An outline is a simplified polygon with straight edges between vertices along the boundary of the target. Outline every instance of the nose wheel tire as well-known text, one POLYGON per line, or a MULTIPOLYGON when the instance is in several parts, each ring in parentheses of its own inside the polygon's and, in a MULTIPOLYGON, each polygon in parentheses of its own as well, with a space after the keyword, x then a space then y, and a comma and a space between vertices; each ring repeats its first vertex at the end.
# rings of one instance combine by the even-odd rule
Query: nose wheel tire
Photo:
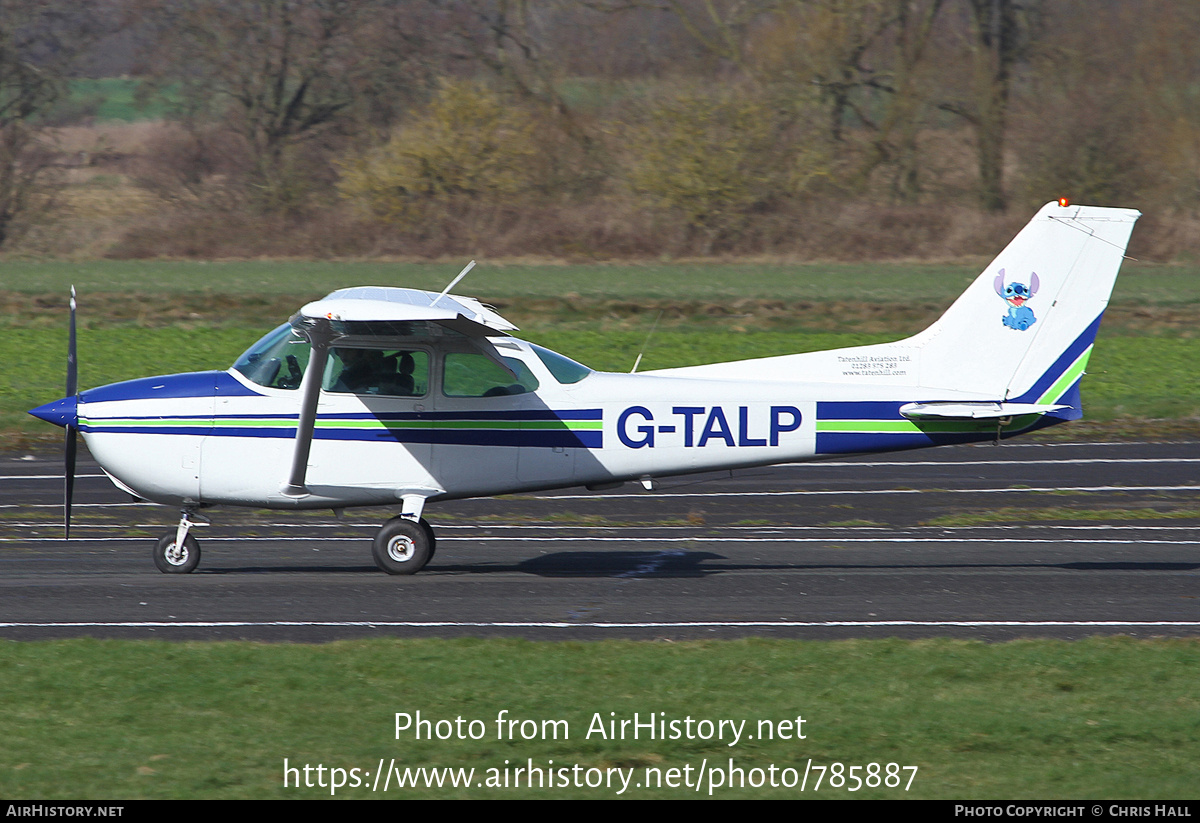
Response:
POLYGON ((416 573, 431 559, 433 552, 432 530, 427 526, 398 516, 384 524, 375 537, 373 544, 373 556, 378 567, 385 572, 392 575, 407 575, 416 573))
POLYGON ((185 538, 181 548, 176 547, 176 530, 172 529, 157 540, 153 553, 153 558, 155 565, 160 572, 171 574, 182 574, 191 573, 197 567, 200 560, 200 548, 197 540, 189 534, 185 538))

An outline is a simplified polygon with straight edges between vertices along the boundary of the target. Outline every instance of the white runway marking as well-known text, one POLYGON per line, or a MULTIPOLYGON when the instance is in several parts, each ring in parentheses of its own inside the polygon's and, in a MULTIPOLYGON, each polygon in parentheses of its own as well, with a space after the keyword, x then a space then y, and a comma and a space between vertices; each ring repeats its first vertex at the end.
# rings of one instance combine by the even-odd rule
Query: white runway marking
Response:
MULTIPOLYGON (((1001 466, 1115 464, 1183 464, 1200 463, 1200 458, 1075 458, 982 460, 908 461, 849 461, 819 460, 777 464, 788 467, 812 466, 855 467, 876 467, 941 466, 945 467, 966 466, 1001 466)), ((64 476, 60 473, 33 475, 0 475, 0 481, 21 481, 38 480, 61 481, 64 476)), ((1004 448, 1029 447, 1068 446, 1080 444, 1006 444, 1004 448)), ((103 473, 76 475, 76 480, 107 478, 103 473)), ((1089 443, 1088 447, 1112 445, 1132 445, 1121 443, 1089 443)))
MULTIPOLYGON (((906 495, 940 493, 953 494, 1019 494, 1056 492, 1061 493, 1200 491, 1199 484, 1160 486, 1126 486, 1120 485, 1061 487, 1021 487, 947 488, 915 489, 911 488, 804 490, 742 492, 726 491, 704 492, 674 492, 669 488, 662 488, 659 493, 649 492, 618 494, 514 495, 512 499, 567 500, 592 500, 666 497, 679 498, 765 497, 816 496, 893 495, 906 495)), ((62 503, 47 504, 0 504, 0 508, 41 508, 62 509, 62 503)), ((145 503, 77 504, 73 508, 156 505, 145 503)))
MULTIPOLYGON (((23 481, 32 480, 52 480, 61 482, 65 478, 62 473, 50 475, 0 475, 0 481, 9 480, 19 480, 23 481)), ((75 480, 98 478, 106 478, 105 474, 76 474, 75 480)))
MULTIPOLYGON (((662 489, 662 495, 674 498, 757 497, 775 497, 798 496, 915 494, 946 493, 974 494, 1005 493, 1092 492, 1200 491, 1200 485, 1185 485, 1157 486, 1122 486, 1028 487, 952 488, 920 489, 902 488, 867 490, 806 490, 739 492, 672 492, 667 488, 662 489)), ((536 495, 536 499, 559 500, 578 499, 582 500, 636 498, 653 497, 653 493, 644 493, 628 494, 536 495)))
MULTIPOLYGON (((874 526, 731 525, 718 527, 723 532, 750 532, 765 534, 792 532, 851 533, 913 533, 948 534, 981 531, 1073 530, 1082 531, 1191 531, 1197 528, 1195 524, 1167 525, 1132 525, 1120 524, 1072 525, 1034 522, 1020 525, 996 524, 973 526, 914 526, 910 527, 874 526)), ((628 525, 616 526, 537 524, 451 524, 431 523, 432 527, 440 532, 453 530, 483 532, 502 531, 607 532, 632 533, 651 531, 658 532, 696 531, 698 527, 678 525, 628 525)), ((369 539, 380 526, 379 522, 349 523, 327 522, 302 522, 298 523, 259 523, 251 527, 290 530, 346 528, 369 530, 372 534, 363 536, 369 539)), ((159 529, 171 526, 167 523, 102 524, 75 524, 77 531, 98 530, 159 529)), ((14 522, 5 525, 14 528, 59 528, 61 523, 43 522, 14 522)), ((323 539, 314 535, 311 539, 323 539)))
POLYGON ((778 464, 792 467, 807 466, 869 467, 936 466, 984 466, 1007 465, 1019 466, 1067 464, 1148 464, 1171 463, 1200 463, 1200 458, 1073 458, 1075 459, 1019 460, 1011 459, 1005 460, 947 461, 825 461, 817 460, 809 462, 778 464))
MULTIPOLYGON (((73 503, 73 510, 91 508, 149 507, 157 507, 160 505, 148 502, 131 502, 117 503, 73 503)), ((16 508, 21 509, 47 508, 63 510, 63 503, 54 503, 52 504, 0 504, 0 509, 16 508)), ((165 506, 161 508, 171 508, 165 506)))
POLYGON ((346 628, 527 628, 572 629, 584 628, 608 629, 751 628, 885 628, 908 627, 1021 628, 1034 627, 1085 628, 1200 628, 1200 621, 1048 621, 965 620, 961 621, 877 620, 873 621, 690 621, 668 622, 456 621, 189 621, 167 622, 156 621, 102 622, 0 622, 0 628, 346 628))
MULTIPOLYGON (((670 543, 808 543, 895 543, 928 544, 944 543, 960 545, 983 544, 1106 544, 1123 545, 1129 543, 1127 539, 1079 538, 1020 538, 891 537, 884 536, 866 537, 834 536, 820 537, 756 536, 724 537, 701 535, 678 537, 643 537, 586 535, 565 537, 480 535, 471 537, 439 537, 437 542, 512 543, 670 543)), ((202 543, 249 543, 318 541, 322 543, 343 542, 362 542, 369 537, 345 537, 276 536, 272 537, 205 537, 202 543)), ((33 543, 64 542, 61 537, 2 537, 0 543, 33 543)), ((1199 540, 1137 539, 1137 545, 1200 545, 1199 540)), ((122 537, 89 537, 76 540, 94 543, 113 542, 128 542, 140 538, 122 537)))

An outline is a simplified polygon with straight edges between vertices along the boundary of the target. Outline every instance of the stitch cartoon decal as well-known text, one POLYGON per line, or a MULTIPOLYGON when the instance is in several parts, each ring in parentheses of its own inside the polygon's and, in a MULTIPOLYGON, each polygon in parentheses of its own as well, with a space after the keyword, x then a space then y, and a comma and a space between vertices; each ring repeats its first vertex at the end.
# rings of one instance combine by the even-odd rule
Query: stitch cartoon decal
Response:
POLYGON ((1031 327, 1036 321, 1034 313, 1026 303, 1036 294, 1040 287, 1038 275, 1031 272, 1029 285, 1017 282, 1004 283, 1005 270, 1001 268, 994 281, 994 287, 997 294, 1009 304, 1008 313, 1002 317, 1003 325, 1012 329, 1024 331, 1031 327))

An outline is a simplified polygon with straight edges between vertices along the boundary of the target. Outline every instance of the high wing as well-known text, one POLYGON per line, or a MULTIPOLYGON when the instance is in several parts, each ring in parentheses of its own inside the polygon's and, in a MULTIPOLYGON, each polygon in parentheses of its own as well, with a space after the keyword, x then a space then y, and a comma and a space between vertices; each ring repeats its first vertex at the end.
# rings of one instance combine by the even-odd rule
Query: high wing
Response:
POLYGON ((386 323, 434 323, 467 336, 504 336, 518 328, 503 318, 494 310, 473 298, 451 295, 441 295, 417 289, 369 286, 341 289, 303 307, 293 319, 293 326, 326 319, 339 325, 345 335, 387 333, 386 323))

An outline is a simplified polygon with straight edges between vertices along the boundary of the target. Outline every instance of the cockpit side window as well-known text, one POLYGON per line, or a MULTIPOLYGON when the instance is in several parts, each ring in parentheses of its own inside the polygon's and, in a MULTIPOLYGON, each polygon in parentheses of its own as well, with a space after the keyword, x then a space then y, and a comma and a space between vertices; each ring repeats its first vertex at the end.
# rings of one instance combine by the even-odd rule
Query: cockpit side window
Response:
POLYGON ((293 332, 290 324, 283 324, 259 340, 234 363, 232 368, 256 384, 267 387, 293 390, 299 388, 311 351, 307 342, 293 332))
POLYGON ((523 362, 515 358, 501 358, 515 374, 515 378, 502 369, 490 358, 482 354, 465 352, 449 352, 444 356, 442 385, 444 394, 451 397, 493 397, 515 395, 535 391, 539 385, 538 380, 523 362))
POLYGON ((326 391, 333 392, 408 397, 421 397, 429 392, 429 354, 421 350, 389 350, 346 348, 332 348, 323 386, 326 391))

